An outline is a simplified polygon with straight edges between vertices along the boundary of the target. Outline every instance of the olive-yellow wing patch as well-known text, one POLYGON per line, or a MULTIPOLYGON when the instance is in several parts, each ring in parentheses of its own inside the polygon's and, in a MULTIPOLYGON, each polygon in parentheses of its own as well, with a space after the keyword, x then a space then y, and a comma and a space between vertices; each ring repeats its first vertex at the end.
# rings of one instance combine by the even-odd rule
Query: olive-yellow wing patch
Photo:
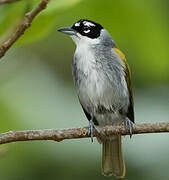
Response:
POLYGON ((126 80, 129 93, 130 104, 128 110, 127 116, 133 123, 134 121, 134 107, 133 94, 131 85, 130 70, 130 69, 124 54, 117 48, 113 48, 115 52, 119 55, 120 59, 124 62, 125 66, 125 70, 124 68, 125 74, 125 78, 126 80))

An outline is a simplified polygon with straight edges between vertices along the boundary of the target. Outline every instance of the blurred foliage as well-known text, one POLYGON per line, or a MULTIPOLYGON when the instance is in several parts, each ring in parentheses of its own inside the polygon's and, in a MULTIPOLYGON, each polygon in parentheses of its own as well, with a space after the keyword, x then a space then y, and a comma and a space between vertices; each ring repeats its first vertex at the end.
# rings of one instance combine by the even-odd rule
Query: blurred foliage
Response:
MULTIPOLYGON (((73 84, 70 66, 75 46, 69 37, 59 33, 57 29, 65 26, 69 26, 81 18, 85 18, 93 20, 102 24, 110 33, 120 49, 124 52, 129 62, 132 72, 132 81, 134 88, 135 100, 136 122, 168 121, 169 117, 169 113, 168 109, 169 105, 169 73, 168 69, 169 65, 169 25, 168 21, 169 13, 169 6, 168 0, 143 0, 113 1, 108 0, 102 1, 92 0, 51 0, 46 10, 42 11, 34 20, 32 25, 7 53, 0 63, 0 96, 1 132, 7 131, 13 129, 35 129, 72 127, 85 126, 88 122, 85 117, 79 104, 73 84)), ((31 179, 51 180, 58 179, 107 179, 101 173, 100 167, 101 155, 101 146, 95 141, 92 145, 88 139, 79 139, 58 143, 45 141, 17 143, 0 146, 0 179, 6 180, 31 179)), ((152 135, 143 135, 133 136, 131 140, 127 137, 123 138, 123 148, 127 169, 127 175, 125 179, 136 180, 148 179, 151 180, 168 179, 169 174, 168 170, 169 166, 168 149, 169 149, 168 138, 169 134, 154 134, 152 135)), ((16 28, 23 20, 24 14, 34 8, 41 1, 37 0, 22 0, 18 2, 2 6, 0 6, 0 43, 9 37, 16 28)))
MULTIPOLYGON (((28 29, 25 34, 24 37, 20 38, 19 42, 16 44, 23 44, 32 42, 38 40, 42 39, 44 36, 48 35, 56 23, 57 16, 59 12, 71 7, 81 1, 82 0, 58 0, 56 1, 51 1, 48 6, 48 7, 44 12, 39 14, 37 18, 33 21, 31 29, 28 29)), ((32 10, 31 9, 35 8, 40 1, 38 0, 32 0, 34 1, 26 0, 22 0, 18 2, 10 4, 6 6, 1 6, 0 8, 0 12, 2 15, 0 18, 0 25, 1 27, 0 32, 0 36, 2 36, 4 32, 8 37, 11 33, 11 28, 13 31, 15 27, 20 24, 23 20, 25 13, 26 13, 32 10)))

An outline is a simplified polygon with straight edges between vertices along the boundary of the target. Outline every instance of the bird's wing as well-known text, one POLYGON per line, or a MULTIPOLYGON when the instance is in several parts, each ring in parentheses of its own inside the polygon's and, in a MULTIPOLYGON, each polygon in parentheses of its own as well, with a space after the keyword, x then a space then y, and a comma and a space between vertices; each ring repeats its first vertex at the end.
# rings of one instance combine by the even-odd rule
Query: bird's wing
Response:
POLYGON ((115 52, 119 55, 120 59, 124 62, 125 66, 125 70, 124 68, 125 74, 125 78, 126 80, 129 93, 129 97, 130 103, 128 109, 127 116, 134 124, 134 104, 133 97, 133 93, 131 85, 130 70, 130 69, 124 54, 117 48, 113 48, 115 52))

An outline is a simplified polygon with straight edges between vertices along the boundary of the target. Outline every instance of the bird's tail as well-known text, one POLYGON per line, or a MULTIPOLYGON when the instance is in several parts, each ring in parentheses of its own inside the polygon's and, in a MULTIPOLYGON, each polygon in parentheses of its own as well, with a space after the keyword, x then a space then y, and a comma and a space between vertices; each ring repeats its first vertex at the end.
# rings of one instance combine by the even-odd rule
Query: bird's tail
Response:
POLYGON ((122 153, 121 144, 121 136, 113 136, 111 140, 109 139, 104 140, 106 141, 102 141, 102 171, 103 175, 107 176, 111 176, 113 175, 117 177, 118 178, 123 178, 125 175, 125 166, 122 153))

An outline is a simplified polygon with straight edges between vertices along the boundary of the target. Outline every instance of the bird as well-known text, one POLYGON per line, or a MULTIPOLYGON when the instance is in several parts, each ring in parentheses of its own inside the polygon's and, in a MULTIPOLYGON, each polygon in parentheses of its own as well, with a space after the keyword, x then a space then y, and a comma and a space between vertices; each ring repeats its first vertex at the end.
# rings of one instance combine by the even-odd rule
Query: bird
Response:
MULTIPOLYGON (((134 105, 129 66, 124 54, 118 48, 108 31, 100 24, 88 19, 80 19, 71 26, 58 29, 58 31, 69 35, 75 43, 76 47, 72 63, 72 72, 75 86, 79 101, 86 116, 89 121, 89 127, 88 132, 91 137, 91 140, 93 141, 94 130, 95 131, 99 132, 99 128, 104 126, 119 125, 124 124, 125 128, 129 131, 131 137, 134 126, 134 105)), ((106 176, 114 176, 118 178, 125 178, 126 170, 122 152, 122 148, 121 135, 113 135, 111 136, 97 136, 98 142, 102 144, 102 174, 106 176)))

